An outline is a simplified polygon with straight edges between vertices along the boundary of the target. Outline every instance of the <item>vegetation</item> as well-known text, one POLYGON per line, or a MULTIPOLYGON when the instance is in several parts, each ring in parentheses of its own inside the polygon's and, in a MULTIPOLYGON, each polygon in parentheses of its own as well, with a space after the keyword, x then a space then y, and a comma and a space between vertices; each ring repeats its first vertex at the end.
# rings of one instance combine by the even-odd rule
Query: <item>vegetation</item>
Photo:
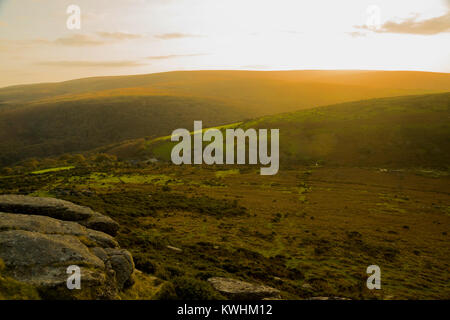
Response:
POLYGON ((154 96, 126 96, 100 99, 89 99, 70 101, 36 103, 8 110, 0 110, 0 165, 10 164, 31 157, 45 157, 59 155, 63 153, 85 151, 116 142, 148 136, 156 136, 169 134, 173 128, 192 128, 194 120, 202 118, 206 124, 213 125, 235 121, 246 115, 220 102, 186 97, 154 96))
MULTIPOLYGON (((211 277, 223 276, 279 288, 283 299, 300 299, 318 296, 336 296, 354 299, 450 299, 448 268, 450 264, 449 239, 450 214, 449 201, 450 158, 449 137, 450 93, 449 78, 448 74, 394 72, 328 71, 262 72, 179 72, 138 76, 83 79, 61 83, 11 87, 0 90, 0 192, 60 198, 90 207, 116 220, 121 225, 116 240, 132 253, 138 270, 135 285, 121 293, 122 299, 222 299, 206 280, 211 277), (273 176, 260 176, 258 166, 189 165, 175 166, 168 162, 172 145, 169 134, 176 128, 192 129, 193 120, 203 119, 204 127, 231 128, 280 128, 280 172, 273 176), (379 265, 382 273, 382 290, 369 291, 366 287, 366 267, 373 264, 379 265)), ((33 299, 58 297, 58 291, 39 292, 10 278, 0 261, 0 299, 33 299)))
MULTIPOLYGON (((11 167, 11 175, 0 177, 0 192, 52 196, 88 206, 117 220, 121 226, 117 238, 121 245, 133 254, 137 268, 142 271, 135 286, 125 291, 121 297, 132 299, 213 299, 217 297, 206 280, 213 276, 223 276, 267 285, 280 289, 285 300, 319 296, 341 296, 354 299, 449 298, 448 277, 443 272, 449 264, 448 240, 450 220, 448 212, 449 174, 442 170, 425 176, 420 169, 388 170, 318 166, 293 166, 283 169, 275 176, 260 176, 257 168, 246 166, 231 168, 227 166, 177 166, 161 163, 96 162, 93 156, 71 170, 52 171, 38 175, 27 173, 23 167, 11 167), (369 264, 378 264, 382 271, 382 290, 370 291, 365 287, 366 269, 369 264), (217 184, 205 183, 219 179, 217 184), (134 177, 124 181, 123 177, 134 177)), ((56 167, 63 167, 68 160, 56 160, 56 167)))
POLYGON ((191 128, 194 120, 202 119, 204 126, 216 126, 256 117, 356 100, 405 95, 444 92, 450 90, 450 82, 448 74, 413 72, 322 71, 257 72, 243 71, 191 71, 120 77, 90 78, 57 83, 19 86, 0 89, 0 165, 7 165, 32 157, 45 157, 88 150, 133 139, 153 138, 170 134, 176 128, 191 128))
POLYGON ((32 286, 17 281, 12 278, 5 275, 5 267, 4 263, 0 258, 0 300, 39 300, 40 298, 38 291, 32 286))
MULTIPOLYGON (((450 126, 448 120, 450 112, 450 93, 442 94, 386 98, 353 102, 264 117, 237 124, 233 127, 248 128, 280 128, 280 161, 283 166, 296 165, 325 164, 335 166, 362 166, 371 167, 376 166, 396 168, 423 167, 446 170, 450 162, 450 150, 447 145, 450 134, 450 126)), ((162 137, 145 142, 139 141, 127 141, 128 156, 127 152, 117 153, 121 148, 114 145, 101 150, 119 155, 123 160, 132 157, 144 159, 150 157, 170 161, 170 153, 175 143, 170 141, 170 137, 162 137), (130 151, 140 149, 139 153, 130 151)))
POLYGON ((178 277, 169 282, 165 283, 155 298, 165 300, 213 300, 224 299, 224 297, 219 294, 214 290, 210 284, 203 281, 188 277, 178 277))

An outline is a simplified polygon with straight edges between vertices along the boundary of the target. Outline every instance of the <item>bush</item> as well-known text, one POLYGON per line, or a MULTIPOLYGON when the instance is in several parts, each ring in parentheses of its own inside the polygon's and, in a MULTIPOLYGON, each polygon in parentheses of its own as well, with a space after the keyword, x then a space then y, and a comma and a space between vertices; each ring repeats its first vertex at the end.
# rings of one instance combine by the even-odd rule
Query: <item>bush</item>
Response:
POLYGON ((177 294, 176 294, 174 285, 170 282, 166 282, 161 288, 160 290, 155 297, 158 300, 178 300, 177 294))
POLYGON ((1 173, 5 175, 11 175, 13 173, 13 169, 12 169, 9 167, 5 167, 1 169, 1 173))
POLYGON ((148 274, 153 274, 155 273, 157 269, 157 265, 152 261, 144 254, 139 253, 134 255, 134 260, 136 268, 141 271, 148 274))
POLYGON ((103 153, 96 155, 93 160, 94 162, 99 163, 108 162, 112 162, 117 161, 117 157, 116 156, 103 153))
POLYGON ((218 300, 224 298, 219 293, 215 291, 209 283, 194 278, 188 277, 176 277, 172 282, 177 298, 181 300, 218 300))

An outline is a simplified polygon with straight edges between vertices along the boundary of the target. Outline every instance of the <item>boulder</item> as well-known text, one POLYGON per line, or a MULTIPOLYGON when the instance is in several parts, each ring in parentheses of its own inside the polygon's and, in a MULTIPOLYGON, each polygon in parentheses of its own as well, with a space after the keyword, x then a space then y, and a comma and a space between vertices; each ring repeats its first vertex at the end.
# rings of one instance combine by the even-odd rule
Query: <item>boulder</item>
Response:
POLYGON ((20 195, 0 195, 0 211, 2 212, 28 214, 46 216, 61 220, 70 221, 74 221, 91 229, 101 231, 114 236, 118 230, 118 224, 110 218, 92 210, 90 208, 74 204, 68 201, 52 198, 36 197, 20 195))
POLYGON ((133 285, 133 280, 132 275, 134 271, 134 264, 133 259, 131 255, 128 251, 121 249, 115 249, 107 248, 105 250, 108 256, 108 260, 111 264, 111 265, 115 272, 117 285, 120 291, 121 290, 132 285, 133 285))
POLYGON ((59 234, 72 235, 80 237, 84 236, 88 239, 96 243, 100 246, 114 248, 118 247, 117 241, 111 236, 99 231, 89 229, 75 222, 67 221, 63 221, 44 216, 26 215, 22 214, 0 213, 0 231, 17 230, 22 230, 46 234, 59 234))
MULTIPOLYGON (((41 204, 39 213, 44 215, 32 215, 30 201, 26 201, 24 207, 29 214, 0 212, 0 258, 6 267, 3 273, 21 282, 31 284, 37 288, 43 298, 56 299, 114 299, 118 297, 118 292, 127 286, 133 284, 134 263, 131 254, 127 251, 120 248, 117 242, 112 236, 100 231, 90 229, 74 221, 63 221, 48 216, 49 211, 44 211, 41 204), (79 266, 81 271, 81 290, 67 288, 68 267, 73 265, 79 266)), ((56 206, 51 209, 60 210, 61 206, 56 206)), ((10 210, 19 206, 9 206, 10 210)), ((68 217, 64 214, 59 216, 68 217)))
POLYGON ((183 252, 183 250, 179 248, 173 246, 167 245, 166 248, 168 248, 168 249, 179 253, 183 252))
POLYGON ((342 297, 338 297, 334 296, 330 297, 323 296, 319 296, 317 297, 312 297, 308 299, 311 300, 317 300, 322 301, 335 300, 339 300, 343 301, 346 300, 350 300, 350 299, 342 297))
POLYGON ((279 290, 264 285, 254 284, 234 279, 228 278, 218 277, 214 277, 207 280, 212 284, 212 286, 223 295, 231 299, 236 300, 250 300, 273 299, 280 299, 280 294, 279 290))
POLYGON ((10 275, 20 281, 28 282, 37 285, 53 286, 61 283, 67 280, 66 270, 69 265, 79 265, 94 270, 96 269, 101 270, 105 269, 105 265, 101 259, 94 254, 76 237, 70 235, 52 234, 45 234, 34 232, 19 230, 12 230, 0 232, 0 257, 4 262, 7 270, 10 270, 10 275))

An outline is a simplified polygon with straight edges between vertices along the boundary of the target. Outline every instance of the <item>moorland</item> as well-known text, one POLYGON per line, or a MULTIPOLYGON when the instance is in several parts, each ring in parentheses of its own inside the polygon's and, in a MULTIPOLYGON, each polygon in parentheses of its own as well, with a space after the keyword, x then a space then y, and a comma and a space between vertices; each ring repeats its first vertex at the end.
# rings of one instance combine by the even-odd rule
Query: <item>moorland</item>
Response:
MULTIPOLYGON (((320 296, 356 299, 448 299, 450 295, 449 279, 450 255, 449 239, 450 225, 450 75, 412 72, 320 71, 262 72, 206 71, 202 72, 180 72, 140 76, 83 79, 70 82, 0 88, 0 173, 0 193, 53 197, 87 206, 116 220, 120 225, 117 239, 121 246, 131 252, 140 275, 135 285, 122 294, 125 299, 222 299, 206 280, 216 275, 270 286, 280 290, 283 299, 303 299, 320 296), (170 160, 172 130, 192 127, 193 120, 202 120, 206 128, 280 128, 280 170, 275 176, 260 176, 259 165, 173 165, 170 160), (382 290, 367 290, 366 267, 379 264, 382 274, 382 290)), ((0 296, 32 297, 37 295, 0 276, 0 296)))

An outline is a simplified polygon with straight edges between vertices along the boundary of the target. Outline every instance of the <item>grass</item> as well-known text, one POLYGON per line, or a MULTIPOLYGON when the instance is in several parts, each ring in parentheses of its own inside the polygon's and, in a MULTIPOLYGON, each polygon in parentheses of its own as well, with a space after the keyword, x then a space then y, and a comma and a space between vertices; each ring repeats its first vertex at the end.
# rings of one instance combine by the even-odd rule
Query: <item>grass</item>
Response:
POLYGON ((31 285, 19 282, 12 278, 5 275, 5 267, 4 263, 0 258, 0 300, 39 300, 40 298, 38 291, 31 285))
POLYGON ((232 175, 238 175, 240 173, 239 169, 229 169, 231 170, 227 170, 219 171, 215 172, 215 176, 218 178, 223 178, 232 175))
MULTIPOLYGON (((317 165, 360 167, 378 167, 387 170, 416 170, 417 174, 435 177, 439 177, 447 172, 450 161, 450 152, 447 141, 450 134, 450 127, 448 123, 450 93, 428 95, 395 97, 351 102, 268 116, 229 125, 225 128, 259 129, 276 128, 280 130, 280 144, 279 157, 282 165, 317 165)), ((170 161, 171 151, 176 142, 171 142, 169 136, 160 138, 150 139, 142 149, 140 141, 134 142, 134 149, 141 148, 141 158, 155 157, 163 161, 170 161)), ((123 159, 127 158, 127 154, 120 154, 123 159)), ((108 150, 114 154, 114 146, 108 150)), ((129 151, 131 156, 137 152, 129 151)))
POLYGON ((122 163, 114 163, 63 171, 51 172, 45 175, 17 175, 0 180, 0 193, 18 193, 53 196, 91 207, 117 220, 121 226, 117 238, 121 245, 132 252, 137 268, 143 272, 137 286, 124 293, 123 297, 132 299, 183 296, 196 292, 203 297, 208 296, 207 277, 224 276, 272 286, 280 290, 284 299, 297 299, 315 296, 341 296, 354 299, 416 299, 449 298, 448 276, 442 272, 450 263, 447 243, 449 234, 450 217, 447 204, 449 200, 448 175, 436 177, 421 176, 410 170, 382 172, 376 168, 345 168, 297 166, 281 170, 277 176, 260 176, 256 168, 242 166, 230 169, 225 166, 210 167, 157 164, 133 166, 122 163), (370 291, 365 288, 366 267, 378 263, 382 272, 382 290, 370 291), (213 187, 203 182, 220 180, 220 187, 213 187), (181 248, 182 253, 171 250, 166 246, 181 248), (186 279, 177 284, 179 277, 186 279))
POLYGON ((39 170, 31 172, 33 174, 44 174, 48 173, 61 171, 66 170, 71 170, 75 168, 74 166, 66 166, 64 167, 51 168, 47 169, 39 170))

